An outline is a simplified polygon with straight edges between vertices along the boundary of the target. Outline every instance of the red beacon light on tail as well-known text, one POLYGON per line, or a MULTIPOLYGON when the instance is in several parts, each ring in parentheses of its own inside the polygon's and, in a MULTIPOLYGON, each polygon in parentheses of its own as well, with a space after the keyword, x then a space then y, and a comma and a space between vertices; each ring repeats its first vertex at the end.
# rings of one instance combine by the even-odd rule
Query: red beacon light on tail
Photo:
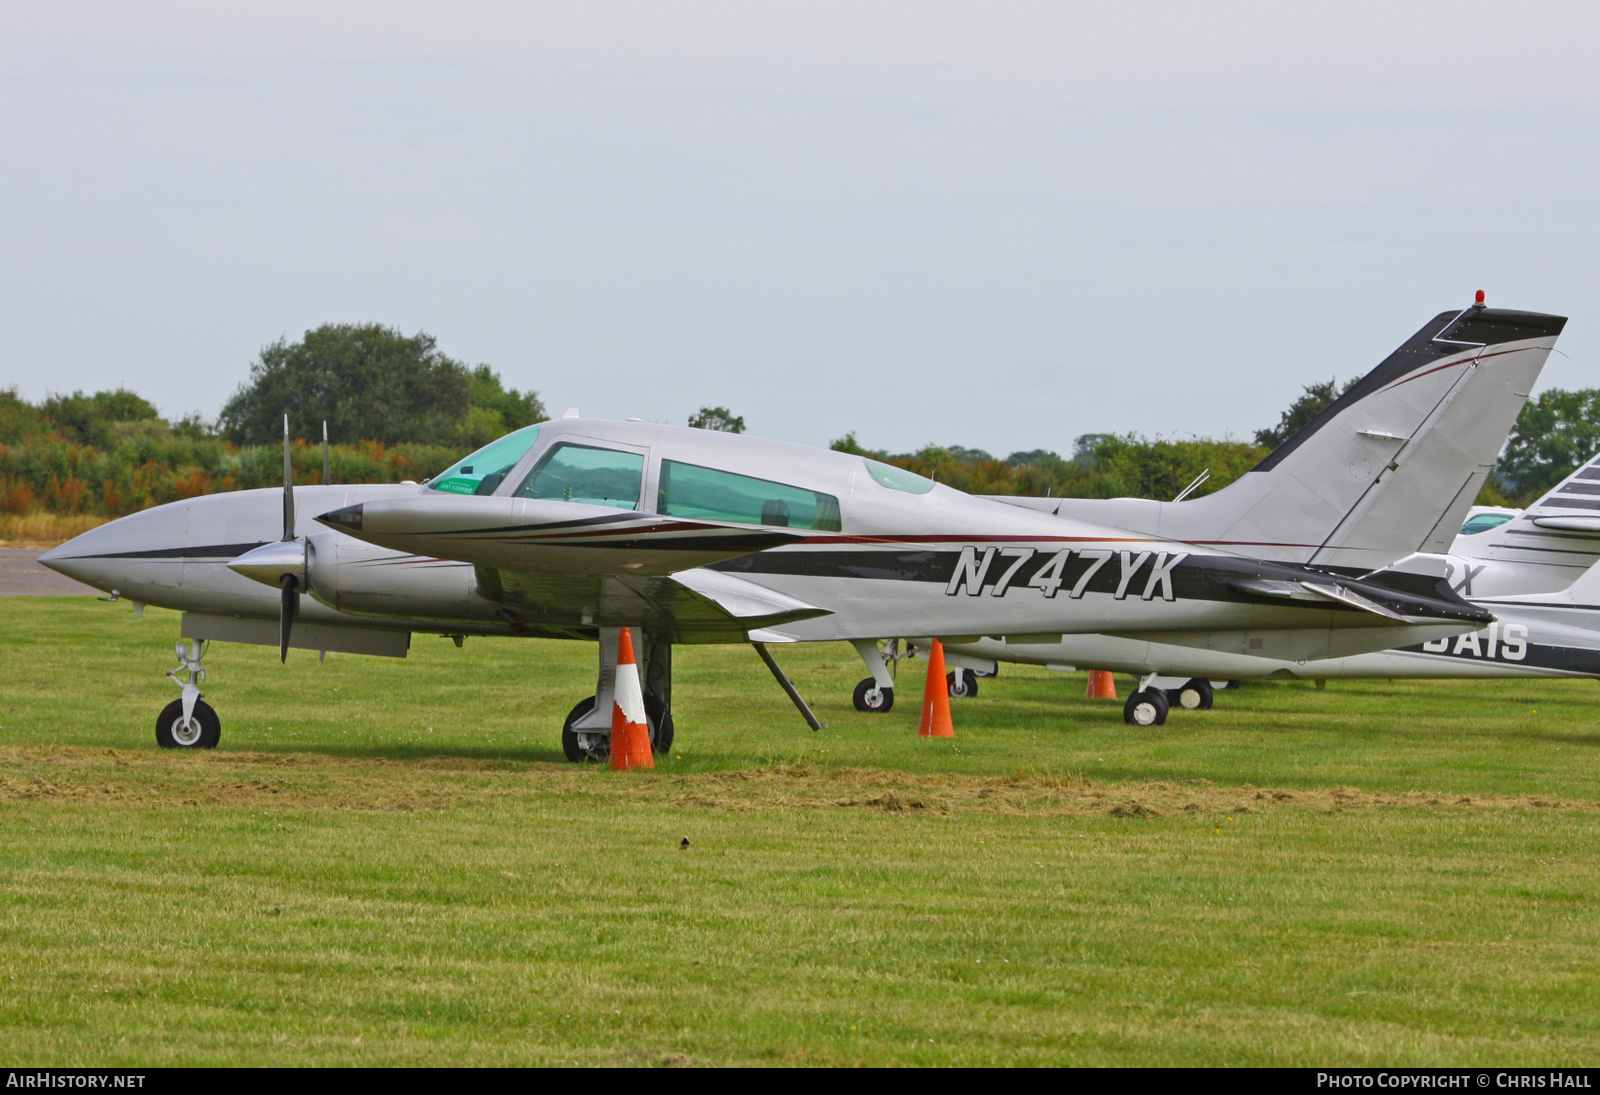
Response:
POLYGON ((1475 300, 1475 305, 1481 307, 1485 305, 1486 295, 1484 290, 1480 289, 1476 291, 1475 300))

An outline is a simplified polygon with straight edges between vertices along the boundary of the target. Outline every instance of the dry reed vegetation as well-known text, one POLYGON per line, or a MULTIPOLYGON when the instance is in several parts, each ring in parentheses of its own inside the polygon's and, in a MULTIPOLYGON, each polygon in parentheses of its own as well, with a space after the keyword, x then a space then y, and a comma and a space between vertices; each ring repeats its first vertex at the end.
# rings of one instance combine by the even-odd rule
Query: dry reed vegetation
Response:
POLYGON ((67 515, 41 512, 21 513, 0 513, 0 547, 42 548, 55 546, 108 521, 108 517, 85 514, 67 515))

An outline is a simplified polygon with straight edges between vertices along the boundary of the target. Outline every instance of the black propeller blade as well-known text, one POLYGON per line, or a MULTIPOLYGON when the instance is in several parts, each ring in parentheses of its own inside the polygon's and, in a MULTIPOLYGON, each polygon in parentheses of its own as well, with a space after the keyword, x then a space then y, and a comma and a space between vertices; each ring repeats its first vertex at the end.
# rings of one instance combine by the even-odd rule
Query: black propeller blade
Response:
POLYGON ((280 662, 285 664, 293 622, 297 616, 299 596, 296 577, 292 574, 284 574, 281 579, 282 588, 280 610, 280 662))
POLYGON ((283 441, 284 518, 284 529, 282 539, 287 541, 295 539, 294 501, 292 487, 293 479, 288 417, 284 414, 283 441))

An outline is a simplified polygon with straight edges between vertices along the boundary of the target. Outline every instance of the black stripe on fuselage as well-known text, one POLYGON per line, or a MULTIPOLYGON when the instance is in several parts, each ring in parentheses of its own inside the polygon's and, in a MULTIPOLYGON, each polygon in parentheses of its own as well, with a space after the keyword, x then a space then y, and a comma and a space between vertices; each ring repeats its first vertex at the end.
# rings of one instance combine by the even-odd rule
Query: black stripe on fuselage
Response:
MULTIPOLYGON (((1540 644, 1525 642, 1525 655, 1519 659, 1509 659, 1498 655, 1504 648, 1504 640, 1497 642, 1497 655, 1475 654, 1468 648, 1457 649, 1463 646, 1458 639, 1451 639, 1447 648, 1442 651, 1424 649, 1423 643, 1397 648, 1404 652, 1477 664, 1503 665, 1510 668, 1525 667, 1589 675, 1600 675, 1600 650, 1540 644)), ((1478 649, 1482 649, 1488 641, 1479 633, 1478 649)))
MULTIPOLYGON (((972 587, 955 579, 965 567, 962 550, 829 549, 821 550, 790 549, 746 555, 709 565, 711 569, 734 574, 800 576, 931 583, 959 589, 955 595, 968 594, 972 587)), ((1054 564, 1061 551, 1071 551, 1060 570, 1057 596, 1068 597, 1085 573, 1095 568, 1081 592, 1116 595, 1119 585, 1125 598, 1142 599, 1159 556, 1173 554, 1148 550, 1112 551, 1107 561, 1084 557, 1081 549, 1038 550, 1011 571, 1015 557, 998 553, 983 572, 978 593, 993 595, 998 583, 1011 573, 1000 595, 1045 594, 1031 583, 1054 564), (1124 584, 1123 555, 1139 563, 1124 584)), ((1171 588, 1175 599, 1285 606, 1291 601, 1238 588, 1238 582, 1252 580, 1300 582, 1318 578, 1302 569, 1237 557, 1190 554, 1171 571, 1171 588)), ((1441 579, 1434 585, 1435 596, 1345 580, 1341 584, 1397 613, 1444 619, 1489 622, 1492 614, 1452 594, 1441 579)), ((1295 600, 1293 607, 1351 612, 1363 610, 1335 601, 1295 600)), ((990 545, 973 544, 978 556, 990 545)))
POLYGON ((264 546, 271 541, 236 544, 202 545, 121 552, 88 554, 60 557, 63 562, 75 559, 230 559, 264 546))

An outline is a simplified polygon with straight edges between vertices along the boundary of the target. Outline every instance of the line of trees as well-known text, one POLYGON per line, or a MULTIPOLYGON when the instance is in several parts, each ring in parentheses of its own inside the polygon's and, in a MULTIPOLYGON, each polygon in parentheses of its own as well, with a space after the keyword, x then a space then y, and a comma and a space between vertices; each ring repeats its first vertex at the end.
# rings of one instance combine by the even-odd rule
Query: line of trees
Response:
MULTIPOLYGON (((433 337, 370 325, 324 325, 294 343, 283 339, 266 347, 214 424, 193 416, 168 422, 141 396, 125 389, 51 396, 35 405, 13 390, 0 390, 0 512, 119 515, 183 497, 277 484, 281 477, 281 415, 287 410, 293 430, 296 482, 321 482, 320 423, 328 421, 334 482, 382 482, 427 478, 467 451, 546 416, 537 392, 509 389, 488 365, 469 367, 441 353, 433 337)), ((957 445, 929 445, 908 454, 868 449, 850 432, 831 447, 886 461, 971 493, 1077 497, 1173 497, 1204 471, 1211 476, 1194 494, 1218 491, 1247 471, 1350 387, 1331 380, 1307 386, 1274 425, 1256 432, 1252 441, 1225 439, 1170 440, 1129 434, 1089 434, 1077 438, 1070 457, 1039 448, 1002 457, 957 445)), ((1494 474, 1478 500, 1487 504, 1527 504, 1600 450, 1600 388, 1571 392, 1555 389, 1526 404, 1494 474)), ((745 421, 725 407, 703 407, 688 422, 694 427, 743 433, 745 421)))
POLYGON ((832 449, 863 455, 910 470, 969 493, 982 494, 1098 498, 1125 497, 1173 498, 1204 471, 1211 475, 1191 496, 1212 492, 1246 472, 1268 453, 1269 449, 1232 439, 1180 441, 1144 438, 1137 435, 1093 434, 1078 437, 1070 459, 1048 450, 1019 451, 1001 459, 984 451, 957 446, 928 445, 912 453, 897 454, 864 448, 852 432, 832 443, 832 449))
POLYGON ((0 512, 115 516, 186 497, 281 483, 282 415, 287 411, 294 434, 293 459, 297 483, 321 482, 321 422, 329 423, 331 469, 334 482, 391 482, 434 475, 465 452, 547 416, 538 394, 509 388, 487 364, 470 367, 439 352, 435 339, 423 331, 409 337, 391 328, 372 324, 321 326, 294 343, 284 338, 264 348, 249 375, 212 424, 193 416, 169 422, 144 398, 126 389, 50 396, 35 406, 12 390, 0 390, 0 512))
MULTIPOLYGON (((1173 498, 1205 470, 1211 476, 1189 496, 1196 497, 1222 489, 1295 434, 1357 382, 1359 376, 1341 384, 1335 378, 1306 386, 1274 425, 1255 432, 1253 443, 1231 439, 1155 440, 1135 434, 1090 434, 1077 437, 1070 459, 1048 450, 1018 451, 1000 459, 982 450, 930 444, 915 452, 895 454, 862 446, 853 431, 832 443, 833 449, 866 455, 910 470, 971 493, 1100 498, 1116 497, 1173 498)), ((1571 391, 1552 389, 1525 404, 1494 471, 1477 498, 1478 505, 1527 506, 1600 451, 1600 388, 1571 391)))

